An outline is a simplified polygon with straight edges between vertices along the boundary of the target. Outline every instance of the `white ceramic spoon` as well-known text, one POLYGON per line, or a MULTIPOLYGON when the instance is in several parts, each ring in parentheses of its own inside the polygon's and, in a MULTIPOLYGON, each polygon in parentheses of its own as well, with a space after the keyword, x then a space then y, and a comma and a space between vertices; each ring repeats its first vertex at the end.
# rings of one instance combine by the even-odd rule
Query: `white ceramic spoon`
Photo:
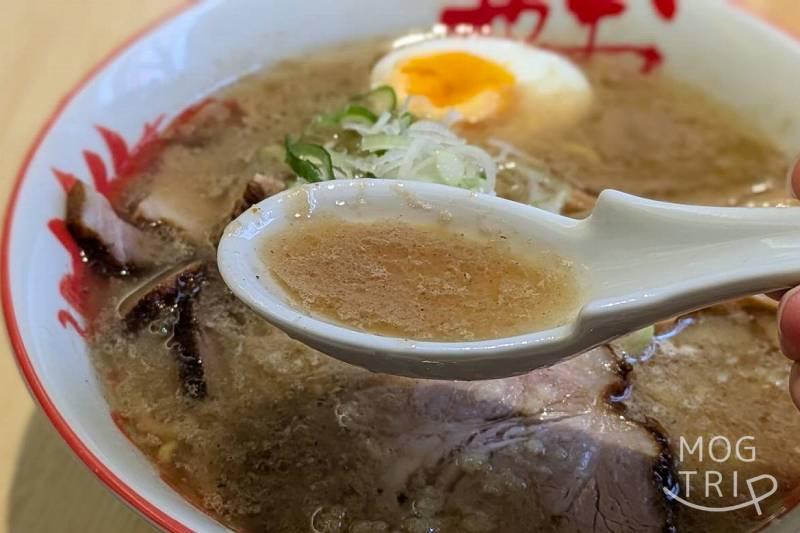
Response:
POLYGON ((306 186, 269 198, 245 212, 227 227, 218 249, 218 265, 223 278, 237 297, 292 337, 335 358, 378 372, 425 378, 469 380, 506 377, 547 366, 664 319, 733 298, 785 288, 800 282, 800 208, 730 208, 700 207, 657 202, 610 190, 602 192, 591 216, 583 220, 575 220, 510 201, 446 186, 415 182, 364 179, 355 181, 334 181, 306 186), (455 229, 497 231, 522 244, 533 242, 585 266, 583 304, 575 319, 564 326, 508 338, 470 342, 426 342, 382 336, 352 329, 318 319, 293 306, 262 260, 263 238, 284 230, 293 218, 323 213, 359 222, 389 218, 423 224, 449 216, 455 229))

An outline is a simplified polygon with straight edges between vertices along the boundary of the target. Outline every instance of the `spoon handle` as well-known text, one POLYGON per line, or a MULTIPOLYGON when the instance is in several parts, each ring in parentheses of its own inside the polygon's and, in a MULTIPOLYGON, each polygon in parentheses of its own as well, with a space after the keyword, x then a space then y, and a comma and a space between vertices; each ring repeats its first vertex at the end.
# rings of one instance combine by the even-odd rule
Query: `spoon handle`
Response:
POLYGON ((580 229, 584 253, 582 258, 590 273, 589 300, 596 300, 584 309, 582 319, 599 320, 613 309, 616 315, 620 305, 636 315, 635 321, 644 326, 655 321, 691 311, 729 299, 781 289, 800 283, 800 208, 741 208, 690 206, 647 200, 616 191, 605 191, 600 195, 596 208, 580 229))

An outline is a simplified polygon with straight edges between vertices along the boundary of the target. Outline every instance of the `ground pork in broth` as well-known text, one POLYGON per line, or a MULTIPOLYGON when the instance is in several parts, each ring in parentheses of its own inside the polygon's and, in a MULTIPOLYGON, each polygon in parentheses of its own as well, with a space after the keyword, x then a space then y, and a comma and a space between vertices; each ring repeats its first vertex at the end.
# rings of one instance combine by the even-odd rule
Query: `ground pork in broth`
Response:
MULTIPOLYGON (((117 207, 131 218, 159 219, 183 228, 164 266, 193 258, 208 262, 207 270, 190 272, 204 283, 181 308, 193 335, 189 340, 177 338, 175 318, 160 319, 134 329, 119 318, 120 300, 143 280, 129 277, 112 281, 107 301, 94 327, 91 352, 118 426, 159 466, 166 480, 229 527, 251 531, 388 532, 579 531, 750 530, 789 503, 800 478, 800 462, 791 437, 800 431, 800 420, 786 394, 787 363, 779 356, 774 336, 774 311, 736 303, 701 312, 676 324, 662 325, 655 349, 642 356, 602 348, 555 367, 505 380, 466 384, 419 381, 375 375, 333 360, 299 344, 254 315, 228 292, 213 266, 214 243, 254 174, 280 182, 286 172, 278 152, 263 149, 302 129, 316 113, 335 109, 367 87, 369 66, 385 49, 383 44, 369 43, 291 61, 244 79, 217 95, 226 105, 211 106, 165 134, 169 144, 156 165, 134 182, 117 207), (694 511, 666 502, 661 488, 675 483, 677 438, 724 433, 735 439, 742 431, 755 437, 760 461, 744 471, 775 474, 782 485, 761 518, 750 508, 726 516, 694 511), (175 342, 187 342, 202 355, 203 392, 192 397, 182 392, 181 377, 199 366, 182 351, 176 366, 175 342)), ((596 61, 584 66, 597 97, 593 110, 582 123, 566 131, 527 135, 517 127, 470 128, 461 132, 479 143, 493 136, 516 144, 555 176, 580 187, 588 198, 608 185, 648 196, 689 202, 722 204, 770 201, 780 196, 786 161, 774 147, 710 98, 659 75, 643 76, 630 64, 596 61)), ((499 191, 512 199, 525 197, 525 183, 505 180, 499 191)))

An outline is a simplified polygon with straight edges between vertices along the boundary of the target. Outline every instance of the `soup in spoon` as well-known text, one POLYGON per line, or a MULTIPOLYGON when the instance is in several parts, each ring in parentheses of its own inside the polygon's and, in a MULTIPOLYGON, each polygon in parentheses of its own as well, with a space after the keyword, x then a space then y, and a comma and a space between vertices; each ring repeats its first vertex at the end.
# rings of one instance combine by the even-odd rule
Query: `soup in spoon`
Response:
POLYGON ((289 228, 265 242, 264 259, 273 276, 284 288, 296 306, 315 315, 353 328, 390 336, 437 341, 459 341, 501 338, 559 326, 569 321, 579 308, 580 286, 575 265, 552 251, 531 245, 521 246, 513 244, 502 234, 469 235, 448 223, 416 224, 390 219, 368 223, 321 216, 294 222, 289 228))

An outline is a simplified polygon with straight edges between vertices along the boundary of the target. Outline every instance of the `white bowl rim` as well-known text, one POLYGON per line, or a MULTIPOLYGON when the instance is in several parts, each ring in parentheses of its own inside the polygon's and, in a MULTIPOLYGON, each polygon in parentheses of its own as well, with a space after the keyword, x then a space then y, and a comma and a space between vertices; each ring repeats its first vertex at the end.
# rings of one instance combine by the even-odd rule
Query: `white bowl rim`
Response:
MULTIPOLYGON (((91 472, 117 496, 155 525, 171 533, 192 533, 192 530, 124 482, 111 469, 96 456, 74 431, 51 399, 34 368, 17 320, 10 283, 10 244, 18 199, 32 160, 57 121, 76 96, 105 69, 129 49, 164 26, 201 5, 203 0, 180 0, 176 5, 122 40, 86 71, 60 98, 32 139, 15 174, 1 222, 0 242, 0 302, 9 342, 20 373, 28 389, 61 437, 91 472)), ((800 43, 800 35, 767 18, 741 0, 727 0, 727 4, 768 26, 773 31, 781 33, 800 43)), ((783 519, 799 507, 794 507, 773 522, 764 526, 782 525, 783 519)), ((199 512, 208 515, 205 510, 198 508, 199 512)))

